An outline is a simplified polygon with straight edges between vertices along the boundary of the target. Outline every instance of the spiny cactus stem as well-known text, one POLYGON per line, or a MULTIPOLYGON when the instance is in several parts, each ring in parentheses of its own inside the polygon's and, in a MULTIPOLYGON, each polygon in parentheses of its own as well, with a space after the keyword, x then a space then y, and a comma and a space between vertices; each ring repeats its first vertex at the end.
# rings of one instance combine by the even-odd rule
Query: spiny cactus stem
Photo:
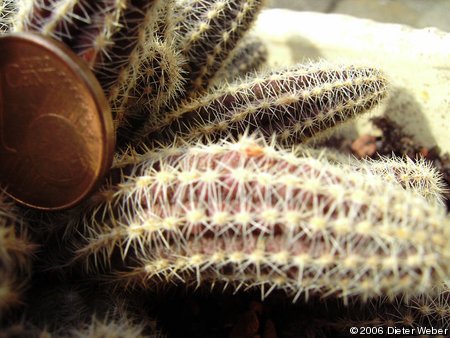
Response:
POLYGON ((189 3, 190 6, 185 18, 181 19, 175 31, 178 35, 179 47, 188 60, 186 66, 189 76, 189 82, 186 86, 187 93, 203 92, 224 61, 250 26, 266 1, 256 0, 194 0, 189 3))
POLYGON ((186 104, 168 115, 164 122, 157 126, 144 128, 143 135, 151 142, 155 140, 164 144, 172 143, 176 137, 183 139, 197 139, 203 136, 216 140, 230 135, 237 136, 245 131, 253 132, 259 130, 267 139, 275 135, 282 143, 291 144, 303 141, 342 122, 370 109, 386 95, 386 79, 377 69, 337 66, 318 64, 281 70, 267 75, 250 77, 238 83, 228 85, 210 94, 186 104))
POLYGON ((332 165, 325 161, 298 157, 294 153, 284 152, 248 139, 235 143, 215 144, 164 152, 161 156, 128 166, 119 165, 122 175, 119 183, 113 185, 114 195, 102 193, 108 199, 91 206, 83 221, 85 231, 83 243, 77 245, 76 259, 85 263, 89 270, 95 271, 106 262, 107 267, 113 251, 120 253, 124 266, 117 271, 117 278, 131 285, 153 283, 152 275, 171 282, 191 284, 211 284, 223 282, 239 287, 263 287, 265 296, 275 288, 283 289, 295 297, 316 293, 326 296, 336 295, 345 298, 356 294, 364 299, 383 294, 392 297, 401 293, 411 295, 424 290, 447 273, 448 267, 443 258, 449 255, 446 242, 448 228, 441 209, 425 203, 422 198, 411 195, 396 185, 387 184, 375 176, 332 165))
POLYGON ((268 55, 268 51, 267 47, 263 41, 255 36, 250 35, 243 38, 236 48, 223 65, 215 78, 216 81, 223 81, 232 82, 240 77, 244 77, 258 70, 266 63, 268 55))

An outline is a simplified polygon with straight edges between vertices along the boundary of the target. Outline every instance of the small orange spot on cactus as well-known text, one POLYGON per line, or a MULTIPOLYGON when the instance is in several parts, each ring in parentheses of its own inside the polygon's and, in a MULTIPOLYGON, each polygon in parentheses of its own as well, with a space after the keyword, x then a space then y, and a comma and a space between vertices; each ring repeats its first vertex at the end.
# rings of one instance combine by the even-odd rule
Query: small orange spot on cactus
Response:
POLYGON ((252 145, 250 145, 244 150, 246 155, 250 157, 258 157, 263 155, 264 153, 264 148, 258 145, 254 144, 252 145))

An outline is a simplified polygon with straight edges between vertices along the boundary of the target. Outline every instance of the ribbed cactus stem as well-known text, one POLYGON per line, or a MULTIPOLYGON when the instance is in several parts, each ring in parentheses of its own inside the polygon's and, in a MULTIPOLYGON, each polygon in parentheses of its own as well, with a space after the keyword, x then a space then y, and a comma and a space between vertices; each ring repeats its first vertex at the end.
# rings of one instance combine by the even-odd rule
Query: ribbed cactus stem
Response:
POLYGON ((169 148, 162 152, 123 157, 118 164, 122 172, 120 181, 95 196, 83 217, 82 225, 84 242, 77 246, 76 258, 93 272, 109 262, 114 252, 121 255, 123 262, 117 271, 117 278, 125 283, 147 286, 153 283, 183 283, 189 285, 231 285, 238 289, 259 287, 263 298, 275 289, 283 289, 296 299, 301 295, 318 294, 325 296, 349 297, 355 295, 362 298, 384 295, 391 297, 400 294, 413 295, 423 291, 447 274, 449 253, 448 236, 450 229, 442 209, 426 203, 424 199, 410 194, 396 185, 387 184, 373 175, 363 174, 311 158, 299 158, 293 153, 282 151, 251 138, 243 138, 238 142, 213 144, 181 149, 169 148))
POLYGON ((30 0, 18 0, 18 11, 13 23, 12 31, 17 32, 29 31, 38 32, 42 34, 64 42, 69 43, 82 28, 90 24, 90 16, 96 10, 105 9, 98 1, 96 5, 86 0, 38 0, 34 1, 30 0))
POLYGON ((268 50, 266 45, 258 36, 248 35, 242 39, 226 61, 217 75, 215 81, 223 81, 232 82, 240 77, 243 77, 259 70, 266 63, 268 56, 268 50))
MULTIPOLYGON (((149 14, 154 15, 154 10, 159 4, 161 0, 122 0, 118 4, 116 0, 117 11, 114 16, 107 17, 102 21, 104 26, 103 30, 105 38, 111 40, 111 44, 106 50, 105 54, 100 57, 100 66, 96 74, 106 91, 116 83, 117 79, 120 78, 120 72, 130 64, 137 62, 136 57, 136 50, 137 46, 143 43, 145 29, 149 22, 149 14), (111 26, 111 33, 109 33, 108 26, 111 26)), ((92 48, 87 50, 88 54, 92 50, 95 54, 97 47, 94 40, 92 48)))
POLYGON ((179 21, 175 29, 179 48, 188 61, 185 68, 189 76, 188 82, 185 88, 188 93, 197 93, 205 90, 214 76, 230 53, 244 34, 251 26, 265 2, 264 0, 192 0, 182 3, 179 21))
POLYGON ((171 37, 172 22, 166 22, 162 19, 170 19, 170 14, 173 9, 173 1, 158 1, 152 9, 147 12, 142 24, 143 30, 139 35, 139 40, 130 57, 128 64, 122 69, 116 82, 109 92, 109 98, 114 116, 119 138, 126 140, 132 132, 146 121, 150 124, 160 120, 162 108, 169 101, 178 96, 183 84, 182 58, 175 48, 173 37, 171 37))
POLYGON ((157 126, 144 128, 143 135, 150 141, 155 140, 160 143, 171 144, 177 138, 186 140, 204 138, 215 140, 241 134, 245 131, 260 131, 267 139, 275 135, 281 143, 289 145, 304 141, 368 110, 381 101, 386 95, 387 80, 379 70, 373 68, 324 64, 301 65, 265 74, 259 74, 217 89, 170 112, 162 123, 157 126))
POLYGON ((134 86, 127 91, 128 98, 125 102, 129 105, 120 104, 119 107, 124 111, 123 120, 119 127, 118 132, 122 140, 128 140, 133 138, 136 131, 142 129, 142 125, 147 125, 152 126, 160 124, 164 118, 166 113, 166 104, 173 101, 182 90, 183 82, 182 70, 181 65, 183 60, 173 47, 170 42, 154 41, 151 48, 146 48, 145 53, 140 60, 139 67, 135 72, 136 76, 134 86))
MULTIPOLYGON (((127 61, 118 69, 119 71, 115 80, 111 77, 113 85, 109 87, 108 95, 114 118, 116 129, 126 124, 127 120, 128 108, 136 98, 131 95, 131 92, 134 88, 139 77, 139 73, 141 60, 145 46, 153 43, 150 39, 149 31, 151 32, 155 26, 155 22, 162 4, 162 0, 156 0, 152 5, 144 11, 139 11, 139 20, 135 21, 139 23, 139 31, 130 36, 135 40, 127 61)), ((124 34, 130 34, 126 32, 124 34)))
POLYGON ((173 40, 175 36, 175 30, 177 22, 177 18, 175 16, 175 11, 177 3, 177 0, 166 0, 162 5, 157 18, 157 23, 155 27, 154 32, 156 39, 160 41, 166 41, 173 40))

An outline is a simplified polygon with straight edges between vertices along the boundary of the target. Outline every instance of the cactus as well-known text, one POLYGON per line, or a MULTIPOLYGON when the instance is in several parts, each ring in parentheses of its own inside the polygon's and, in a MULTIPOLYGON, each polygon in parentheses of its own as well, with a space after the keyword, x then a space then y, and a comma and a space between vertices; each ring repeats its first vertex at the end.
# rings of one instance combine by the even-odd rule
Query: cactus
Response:
POLYGON ((175 30, 178 47, 187 60, 185 70, 189 77, 185 87, 188 96, 197 95, 206 89, 215 75, 243 35, 251 26, 260 10, 265 4, 265 0, 190 0, 181 4, 177 9, 178 15, 177 23, 175 30))
POLYGON ((12 23, 14 15, 17 9, 15 0, 0 0, 0 34, 2 34, 8 32, 11 28, 12 23))
POLYGON ((122 313, 122 318, 115 320, 107 319, 101 320, 93 316, 89 322, 83 323, 78 323, 78 327, 70 329, 67 333, 67 328, 63 328, 60 331, 52 332, 47 329, 42 329, 24 321, 2 329, 0 336, 2 338, 14 338, 18 337, 39 338, 58 338, 62 337, 69 338, 98 338, 102 337, 115 338, 164 338, 163 334, 157 332, 147 334, 144 324, 134 323, 122 313))
POLYGON ((127 338, 162 338, 165 336, 159 333, 151 334, 145 334, 145 327, 141 324, 135 324, 125 317, 115 321, 105 320, 99 320, 94 317, 90 324, 86 324, 78 329, 74 329, 69 336, 71 338, 91 338, 104 337, 127 338))
POLYGON ((36 338, 52 338, 52 334, 48 330, 39 328, 23 320, 19 323, 12 324, 7 327, 2 327, 0 334, 0 338, 15 338, 19 337, 36 338))
POLYGON ((364 159, 357 167, 359 171, 370 171, 388 181, 398 182, 403 188, 413 193, 424 197, 429 203, 436 203, 443 206, 445 205, 443 195, 446 190, 442 175, 430 162, 422 158, 415 161, 406 156, 402 158, 396 157, 388 157, 380 156, 378 160, 364 159))
POLYGON ((176 50, 173 36, 173 20, 169 20, 174 6, 173 1, 165 1, 154 15, 156 19, 151 24, 147 25, 144 33, 145 37, 137 50, 136 64, 129 64, 127 76, 116 85, 117 90, 113 96, 113 110, 117 111, 116 116, 119 121, 122 117, 123 123, 118 123, 120 127, 118 133, 124 140, 129 140, 136 129, 140 129, 143 123, 153 124, 162 119, 167 105, 181 94, 184 83, 184 75, 182 67, 185 61, 180 52, 176 50))
POLYGON ((85 0, 38 0, 33 2, 24 0, 18 4, 18 11, 15 16, 12 31, 36 31, 64 42, 89 64, 107 93, 112 110, 120 144, 129 139, 131 134, 144 122, 151 126, 162 120, 168 108, 175 106, 187 95, 186 91, 197 94, 204 90, 235 46, 254 20, 264 1, 257 0, 203 1, 190 1, 187 7, 193 9, 180 21, 175 20, 174 11, 175 1, 152 0, 118 1, 91 3, 85 0))
POLYGON ((30 273, 31 267, 31 256, 36 247, 28 241, 25 225, 25 221, 20 216, 16 208, 12 202, 8 200, 5 194, 1 191, 0 196, 0 319, 7 310, 14 306, 19 304, 21 299, 20 295, 26 285, 27 279, 30 273))
POLYGON ((55 0, 47 1, 43 0, 31 1, 19 1, 19 8, 14 23, 12 31, 17 32, 29 31, 37 32, 61 41, 65 43, 83 57, 94 70, 98 68, 98 64, 105 58, 112 44, 112 37, 119 29, 119 18, 123 15, 123 11, 126 5, 126 1, 120 1, 116 3, 104 1, 91 2, 84 0, 55 0))
MULTIPOLYGON (((287 292, 295 302, 312 296, 342 298, 345 304, 355 298, 365 301, 372 297, 385 296, 389 299, 432 300, 431 288, 449 274, 449 222, 438 202, 442 187, 439 179, 426 163, 413 164, 383 158, 381 162, 342 161, 339 156, 307 155, 299 149, 283 150, 297 143, 316 139, 338 124, 370 109, 386 96, 387 79, 380 71, 369 67, 328 65, 321 63, 246 75, 233 83, 219 84, 228 75, 238 77, 230 68, 242 72, 265 57, 261 43, 244 37, 265 0, 115 0, 99 1, 77 0, 0 0, 0 31, 35 31, 63 41, 90 65, 107 93, 121 142, 130 140, 142 142, 140 146, 118 155, 107 183, 80 208, 69 212, 70 222, 64 240, 75 249, 73 261, 60 263, 72 267, 79 262, 98 279, 104 274, 117 283, 138 287, 175 285, 229 287, 235 291, 253 288, 260 290, 263 299, 277 289, 287 292), (261 139, 244 136, 238 141, 229 141, 256 131, 261 139), (166 148, 154 149, 154 144, 161 144, 166 148)), ((18 271, 27 271, 29 255, 32 249, 20 224, 20 217, 5 216, 7 226, 0 226, 0 248, 0 310, 19 300, 18 287, 27 281, 18 271)), ((45 306, 74 309, 70 301, 79 301, 81 318, 60 314, 78 324, 67 336, 143 336, 143 328, 127 319, 121 322, 100 312, 86 320, 92 311, 83 312, 86 299, 77 298, 79 293, 56 286, 51 293, 57 295, 56 305, 49 300, 41 307, 30 305, 28 313, 37 320, 45 306)), ((55 265, 58 260, 45 256, 46 263, 55 265)), ((55 255, 49 243, 44 254, 55 255)), ((42 325, 52 325, 52 320, 44 317, 42 325)), ((52 240, 62 228, 55 225, 52 240)), ((6 215, 15 214, 8 204, 6 215)), ((119 307, 117 311, 127 313, 128 309, 119 307)), ((398 305, 398 313, 407 313, 398 305)), ((115 311, 110 303, 106 308, 115 311)))
POLYGON ((258 70, 266 63, 268 55, 267 47, 263 41, 256 36, 249 35, 244 37, 233 52, 225 62, 221 69, 216 76, 217 80, 223 81, 232 82, 240 77, 244 77, 258 70))
POLYGON ((145 304, 141 297, 118 290, 114 290, 106 285, 77 278, 73 275, 62 280, 59 275, 56 279, 48 270, 45 274, 36 273, 33 277, 32 291, 27 296, 27 305, 21 317, 26 319, 25 325, 18 325, 26 328, 29 327, 44 328, 57 337, 87 337, 89 332, 98 332, 95 337, 116 337, 113 333, 114 328, 118 330, 117 337, 121 336, 127 337, 126 333, 131 333, 137 330, 143 333, 156 333, 155 322, 145 311, 145 304))
POLYGON ((124 156, 117 165, 121 180, 91 199, 91 205, 83 206, 84 213, 81 226, 83 242, 77 245, 76 260, 83 262, 88 270, 97 272, 110 264, 112 255, 121 255, 122 267, 111 266, 118 279, 129 285, 142 285, 171 283, 193 285, 232 285, 237 289, 258 287, 263 298, 276 288, 284 290, 296 299, 301 295, 317 294, 347 298, 356 294, 364 300, 372 296, 405 294, 410 296, 424 291, 447 273, 448 246, 446 241, 449 229, 442 210, 394 185, 387 184, 375 176, 341 168, 319 160, 297 157, 294 153, 276 149, 252 138, 244 137, 238 142, 213 144, 186 148, 173 148, 141 155, 124 156))
POLYGON ((384 156, 379 155, 377 159, 372 159, 366 158, 360 160, 348 154, 346 155, 330 149, 317 149, 301 146, 296 149, 300 156, 312 156, 318 158, 324 158, 328 161, 337 164, 345 166, 350 166, 361 172, 370 172, 389 182, 396 182, 406 190, 424 197, 429 202, 438 204, 444 206, 444 194, 446 190, 442 175, 432 164, 431 162, 421 158, 414 160, 406 156, 402 158, 393 155, 392 157, 384 156))
POLYGON ((28 1, 24 0, 19 2, 19 8, 12 31, 17 32, 30 31, 37 32, 61 41, 66 44, 87 62, 99 79, 105 91, 117 80, 120 70, 128 61, 139 36, 139 28, 142 24, 142 18, 146 11, 153 6, 154 0, 146 1, 142 0, 130 1, 125 0, 111 1, 100 1, 92 2, 85 0, 44 0, 28 1))
POLYGON ((133 52, 129 62, 119 75, 118 79, 109 92, 109 97, 120 141, 129 139, 128 135, 145 120, 157 119, 165 103, 176 97, 181 90, 183 78, 181 66, 183 62, 179 52, 174 47, 174 41, 171 35, 171 25, 165 25, 163 19, 170 14, 173 8, 173 1, 161 1, 150 11, 146 14, 144 28, 140 36, 139 41, 133 52))
POLYGON ((258 74, 236 83, 228 84, 186 104, 168 114, 163 123, 157 126, 144 128, 143 134, 149 142, 154 141, 167 145, 173 143, 175 138, 196 140, 205 136, 212 141, 232 135, 237 136, 245 131, 253 132, 258 130, 268 139, 275 134, 280 143, 291 145, 308 139, 330 129, 336 125, 368 110, 377 104, 386 94, 387 81, 380 71, 369 67, 340 66, 320 64, 300 65, 262 75, 258 74))

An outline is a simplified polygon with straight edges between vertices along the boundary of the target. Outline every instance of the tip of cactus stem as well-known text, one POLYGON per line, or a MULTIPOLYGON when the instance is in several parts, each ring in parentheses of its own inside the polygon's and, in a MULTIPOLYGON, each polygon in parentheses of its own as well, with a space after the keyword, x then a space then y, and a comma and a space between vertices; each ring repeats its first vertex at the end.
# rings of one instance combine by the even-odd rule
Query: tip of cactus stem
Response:
POLYGON ((394 156, 390 157, 384 156, 380 156, 377 160, 369 159, 363 159, 359 165, 356 161, 354 165, 365 171, 371 171, 383 177, 386 181, 397 182, 405 189, 413 193, 424 197, 429 202, 438 204, 444 207, 444 195, 447 190, 443 179, 443 175, 433 166, 431 162, 423 158, 413 160, 406 156, 402 158, 394 156))

